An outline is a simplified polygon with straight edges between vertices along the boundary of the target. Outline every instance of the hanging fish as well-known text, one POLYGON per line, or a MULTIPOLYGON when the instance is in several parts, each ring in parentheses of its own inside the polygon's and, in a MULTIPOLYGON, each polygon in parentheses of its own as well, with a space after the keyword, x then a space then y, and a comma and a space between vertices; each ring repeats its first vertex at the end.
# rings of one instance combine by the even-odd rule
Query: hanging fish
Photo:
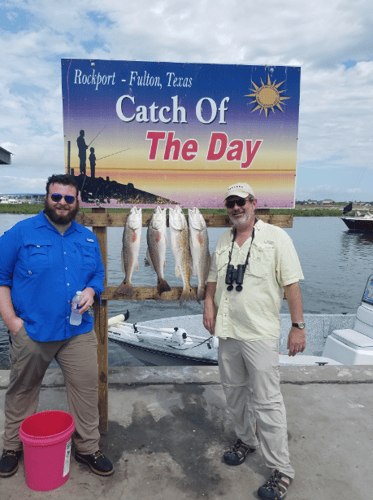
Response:
POLYGON ((142 220, 142 208, 132 207, 127 217, 126 223, 124 228, 122 250, 121 254, 122 260, 122 269, 125 274, 125 278, 121 285, 117 289, 114 294, 115 296, 120 295, 133 295, 132 276, 135 269, 139 270, 138 261, 141 242, 142 220))
POLYGON ((171 289, 164 277, 164 270, 166 263, 167 232, 166 215, 167 208, 162 209, 159 205, 153 212, 149 222, 147 233, 147 243, 148 245, 146 258, 156 273, 158 278, 157 288, 159 296, 166 291, 170 291, 171 289))
POLYGON ((190 284, 190 280, 192 271, 192 258, 189 246, 189 233, 186 219, 180 207, 177 204, 176 208, 170 208, 170 213, 169 220, 171 239, 171 247, 175 260, 175 272, 176 276, 181 275, 183 283, 183 290, 180 299, 180 305, 185 301, 191 301, 197 299, 196 295, 190 284))
POLYGON ((210 264, 209 241, 207 229, 205 220, 197 207, 192 209, 188 209, 190 247, 193 264, 193 273, 197 276, 198 282, 197 295, 197 299, 199 302, 203 300, 205 295, 205 285, 209 271, 210 264))

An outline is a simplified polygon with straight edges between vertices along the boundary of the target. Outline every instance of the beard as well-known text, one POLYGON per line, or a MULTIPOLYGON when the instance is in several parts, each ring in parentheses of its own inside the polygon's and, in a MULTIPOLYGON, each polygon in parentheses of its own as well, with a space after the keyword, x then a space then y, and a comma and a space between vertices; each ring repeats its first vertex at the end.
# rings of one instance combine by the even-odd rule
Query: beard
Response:
POLYGON ((47 196, 46 195, 44 206, 44 212, 55 224, 65 225, 69 223, 74 220, 76 216, 79 211, 79 201, 77 198, 75 204, 75 208, 72 208, 69 204, 68 209, 65 215, 61 215, 57 214, 56 209, 56 204, 50 204, 47 196))
POLYGON ((251 212, 246 212, 243 218, 237 219, 232 215, 234 214, 228 214, 228 216, 233 225, 234 226, 238 227, 239 226, 246 224, 254 214, 255 212, 253 211, 251 212))

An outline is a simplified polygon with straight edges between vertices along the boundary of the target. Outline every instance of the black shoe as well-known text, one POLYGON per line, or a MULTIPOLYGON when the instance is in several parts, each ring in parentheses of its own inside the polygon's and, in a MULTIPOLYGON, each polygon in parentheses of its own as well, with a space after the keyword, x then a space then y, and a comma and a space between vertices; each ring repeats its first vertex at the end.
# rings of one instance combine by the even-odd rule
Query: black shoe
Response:
POLYGON ((88 465, 93 472, 101 476, 108 476, 113 474, 114 470, 113 466, 108 458, 107 459, 99 449, 93 454, 84 455, 79 453, 80 452, 75 451, 75 458, 77 462, 83 463, 88 465))
POLYGON ((279 500, 284 499, 287 493, 288 488, 292 483, 292 478, 282 473, 277 470, 275 470, 273 474, 269 480, 258 490, 258 494, 261 499, 268 500, 279 500))
POLYGON ((4 448, 2 456, 0 460, 0 477, 9 477, 13 475, 17 472, 18 468, 18 462, 22 454, 22 450, 17 451, 11 450, 5 450, 4 448))
POLYGON ((231 449, 224 453, 223 460, 226 464, 234 466, 242 464, 245 460, 247 455, 256 451, 256 449, 252 448, 245 444, 238 438, 236 442, 231 449))

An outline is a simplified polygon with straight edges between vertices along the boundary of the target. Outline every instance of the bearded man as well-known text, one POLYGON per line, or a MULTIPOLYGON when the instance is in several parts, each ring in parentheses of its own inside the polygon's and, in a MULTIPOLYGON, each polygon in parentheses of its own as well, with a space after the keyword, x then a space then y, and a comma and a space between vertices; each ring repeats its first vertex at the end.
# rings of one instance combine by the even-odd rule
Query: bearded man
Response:
POLYGON ((252 189, 246 182, 229 186, 225 202, 233 228, 222 235, 217 244, 212 259, 207 283, 203 321, 210 334, 219 337, 219 371, 228 406, 234 419, 237 442, 223 455, 223 460, 227 465, 236 466, 242 464, 248 455, 254 452, 260 443, 266 465, 273 470, 272 476, 258 491, 259 497, 266 500, 278 500, 284 498, 295 474, 289 458, 285 407, 280 389, 279 361, 280 310, 285 290, 292 320, 292 326, 288 339, 289 356, 293 356, 305 349, 305 335, 301 295, 298 282, 304 277, 292 242, 286 232, 279 228, 255 219, 256 200, 252 189))
POLYGON ((10 381, 5 398, 5 422, 3 438, 3 452, 0 462, 0 477, 10 477, 17 471, 19 459, 22 453, 22 445, 19 435, 20 426, 23 420, 37 411, 40 390, 43 377, 51 361, 55 358, 61 368, 65 379, 69 409, 75 421, 74 443, 76 460, 89 466, 94 473, 105 477, 114 473, 114 469, 109 459, 104 456, 99 449, 98 375, 97 360, 97 341, 93 326, 93 319, 87 310, 93 305, 95 295, 99 298, 104 289, 103 285, 105 272, 97 239, 92 232, 74 221, 79 210, 78 187, 74 179, 66 175, 53 175, 47 181, 44 211, 35 217, 21 221, 0 237, 0 313, 9 331, 10 381), (82 321, 79 326, 70 325, 71 303, 77 291, 81 291, 80 310, 82 321))

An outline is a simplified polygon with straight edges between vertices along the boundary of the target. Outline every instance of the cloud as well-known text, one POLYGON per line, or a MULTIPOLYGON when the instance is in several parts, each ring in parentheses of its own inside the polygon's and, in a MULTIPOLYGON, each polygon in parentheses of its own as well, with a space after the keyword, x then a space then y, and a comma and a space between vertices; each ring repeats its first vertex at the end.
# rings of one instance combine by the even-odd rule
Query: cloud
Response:
MULTIPOLYGON (((64 164, 60 59, 68 57, 90 59, 114 59, 263 65, 261 64, 302 66, 298 158, 299 172, 296 191, 301 191, 303 179, 328 187, 332 193, 333 183, 310 181, 307 172, 312 171, 316 177, 327 171, 339 172, 339 182, 346 182, 341 188, 346 194, 352 183, 345 170, 362 168, 370 163, 372 149, 373 116, 370 112, 373 104, 373 18, 370 0, 361 0, 348 4, 338 0, 309 2, 264 0, 260 3, 237 0, 141 0, 124 4, 122 0, 35 0, 31 2, 20 0, 3 0, 0 10, 0 62, 2 70, 2 84, 0 88, 0 140, 12 144, 16 154, 12 167, 40 178, 39 171, 48 176, 64 164)), ((1 180, 0 191, 6 186, 13 191, 17 186, 3 177, 0 169, 1 180)))

